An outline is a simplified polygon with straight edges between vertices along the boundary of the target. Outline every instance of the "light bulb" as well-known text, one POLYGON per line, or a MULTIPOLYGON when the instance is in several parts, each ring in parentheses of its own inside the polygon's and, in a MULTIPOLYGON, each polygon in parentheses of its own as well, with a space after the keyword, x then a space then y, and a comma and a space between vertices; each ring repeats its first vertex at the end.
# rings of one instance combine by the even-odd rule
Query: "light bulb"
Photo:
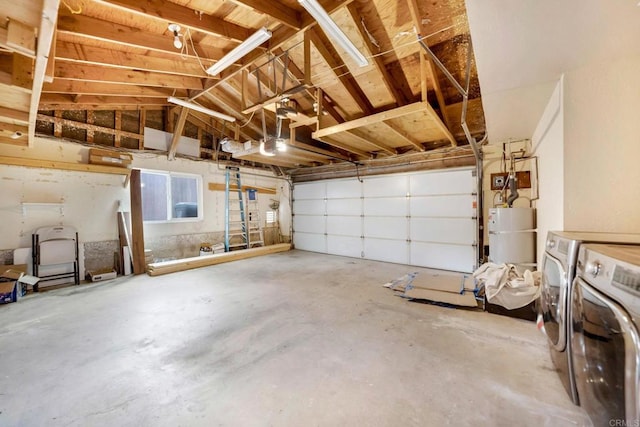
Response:
POLYGON ((176 49, 181 49, 183 45, 182 41, 180 40, 178 34, 177 36, 177 32, 175 36, 174 35, 174 40, 173 44, 176 49))

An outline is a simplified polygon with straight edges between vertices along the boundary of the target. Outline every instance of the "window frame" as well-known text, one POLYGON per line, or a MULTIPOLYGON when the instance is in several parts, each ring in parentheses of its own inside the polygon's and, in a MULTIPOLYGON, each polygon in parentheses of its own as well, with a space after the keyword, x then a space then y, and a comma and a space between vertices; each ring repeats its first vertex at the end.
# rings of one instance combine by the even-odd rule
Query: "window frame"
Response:
POLYGON ((142 200, 142 204, 143 224, 180 223, 197 222, 202 221, 204 217, 203 212, 203 203, 204 199, 203 188, 203 180, 202 175, 183 172, 178 172, 158 170, 148 169, 140 169, 142 182, 142 175, 147 174, 160 175, 165 177, 167 210, 166 215, 167 219, 161 220, 150 220, 144 219, 144 200, 142 200), (173 214, 172 190, 171 186, 173 177, 178 178, 186 178, 195 179, 197 186, 197 217, 174 217, 173 214))

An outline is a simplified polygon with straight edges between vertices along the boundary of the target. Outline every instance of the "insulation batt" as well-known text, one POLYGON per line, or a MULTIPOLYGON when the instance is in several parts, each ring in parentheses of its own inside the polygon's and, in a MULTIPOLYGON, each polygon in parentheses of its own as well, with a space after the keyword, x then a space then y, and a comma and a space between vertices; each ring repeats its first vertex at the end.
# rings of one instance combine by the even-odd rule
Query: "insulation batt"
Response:
POLYGON ((485 263, 476 270, 473 275, 479 286, 483 285, 485 289, 485 295, 490 303, 499 305, 511 310, 525 306, 539 297, 540 293, 540 280, 541 276, 540 272, 532 272, 527 269, 521 277, 516 268, 513 264, 505 264, 485 263))

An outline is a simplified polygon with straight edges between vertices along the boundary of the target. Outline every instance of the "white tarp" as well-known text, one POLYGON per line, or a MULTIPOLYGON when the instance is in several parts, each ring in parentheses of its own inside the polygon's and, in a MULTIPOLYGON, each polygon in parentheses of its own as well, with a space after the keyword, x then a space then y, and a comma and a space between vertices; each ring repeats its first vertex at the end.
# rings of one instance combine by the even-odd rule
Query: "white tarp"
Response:
POLYGON ((540 293, 540 272, 533 272, 526 270, 523 275, 519 274, 516 268, 513 264, 505 264, 485 263, 474 272, 473 276, 479 285, 483 285, 485 289, 485 294, 487 299, 490 303, 499 305, 511 310, 522 307, 530 303, 539 297, 540 293))

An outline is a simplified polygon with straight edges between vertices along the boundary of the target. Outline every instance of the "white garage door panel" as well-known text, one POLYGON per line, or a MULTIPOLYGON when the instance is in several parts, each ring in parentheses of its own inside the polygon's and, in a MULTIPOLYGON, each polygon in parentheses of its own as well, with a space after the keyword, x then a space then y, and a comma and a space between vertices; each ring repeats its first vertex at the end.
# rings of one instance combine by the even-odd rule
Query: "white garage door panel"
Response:
POLYGON ((324 234, 325 230, 325 216, 298 215, 293 216, 293 227, 295 232, 304 232, 319 233, 324 234))
POLYGON ((325 197, 326 189, 326 183, 322 182, 316 183, 295 184, 293 194, 294 200, 315 199, 322 199, 325 197))
POLYGON ((328 180, 320 182, 296 184, 294 188, 294 242, 297 248, 318 252, 447 270, 470 272, 475 268, 477 254, 475 245, 477 229, 476 210, 476 181, 472 167, 434 171, 425 171, 365 177, 362 184, 357 178, 328 180))
POLYGON ((364 216, 382 216, 403 217, 407 217, 407 207, 408 205, 406 196, 401 197, 370 198, 364 199, 364 216))
POLYGON ((362 249, 362 239, 359 237, 333 236, 329 235, 327 238, 327 251, 328 253, 337 255, 360 258, 362 249))
POLYGON ((358 217, 330 216, 327 219, 327 235, 353 236, 359 238, 363 235, 362 230, 362 218, 358 217))
POLYGON ((364 217, 364 236, 367 237, 395 239, 406 241, 408 231, 406 218, 374 217, 364 217))
POLYGON ((327 253, 326 248, 326 236, 322 234, 316 234, 300 232, 295 232, 294 237, 294 245, 296 249, 305 250, 315 252, 327 253))
POLYGON ((452 196, 412 196, 410 199, 410 212, 412 217, 420 216, 423 217, 466 217, 471 218, 475 216, 474 202, 476 201, 475 196, 467 195, 456 195, 452 196))
POLYGON ((327 199, 327 215, 347 215, 360 216, 362 209, 362 201, 360 198, 355 199, 327 199))
POLYGON ((383 197, 406 196, 408 181, 406 175, 392 175, 379 178, 369 178, 364 180, 363 186, 365 198, 372 197, 383 197))
POLYGON ((410 225, 411 241, 433 242, 461 244, 473 244, 475 240, 475 221, 471 219, 432 218, 431 218, 411 218, 410 225))
POLYGON ((404 241, 390 240, 384 239, 364 238, 364 258, 374 260, 404 264, 408 264, 408 249, 409 245, 404 241))
POLYGON ((472 175, 472 170, 459 171, 437 172, 421 174, 410 175, 410 189, 412 195, 427 195, 450 194, 470 194, 476 191, 475 184, 475 179, 472 175))
POLYGON ((475 247, 432 243, 411 242, 411 249, 410 264, 418 266, 457 271, 469 273, 474 272, 475 254, 475 247))
POLYGON ((338 180, 334 181, 327 181, 327 190, 326 194, 327 198, 360 198, 362 195, 362 183, 356 180, 338 180))
POLYGON ((323 215, 325 211, 325 204, 324 200, 296 200, 294 203, 294 212, 297 214, 323 215))

